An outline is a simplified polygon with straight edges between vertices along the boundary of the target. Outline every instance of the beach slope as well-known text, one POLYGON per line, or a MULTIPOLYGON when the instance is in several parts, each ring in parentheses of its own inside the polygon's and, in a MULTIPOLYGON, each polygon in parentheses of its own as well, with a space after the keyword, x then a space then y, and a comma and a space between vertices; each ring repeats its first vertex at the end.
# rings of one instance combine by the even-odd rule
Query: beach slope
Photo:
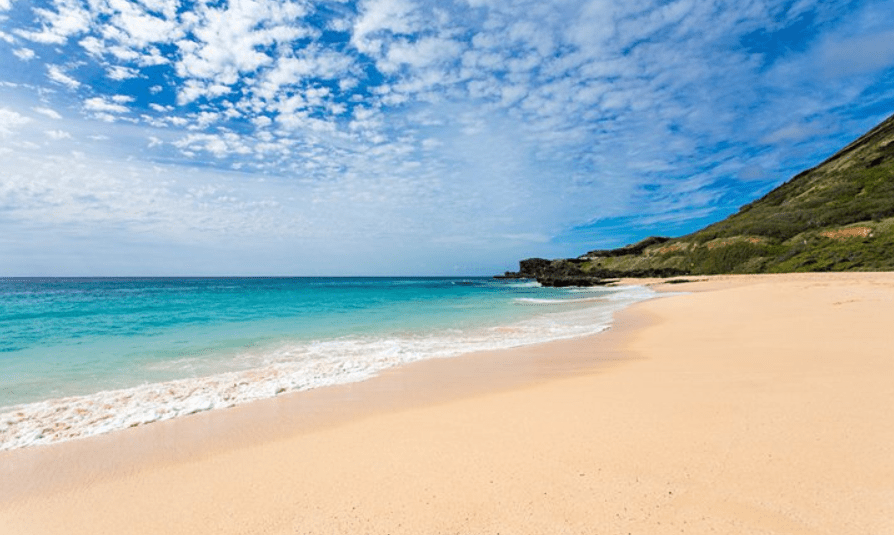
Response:
MULTIPOLYGON (((60 482, 18 496, 12 477, 24 478, 41 466, 16 467, 18 451, 3 455, 7 478, 0 501, 0 532, 13 534, 136 533, 429 534, 697 533, 894 534, 894 274, 837 273, 717 277, 679 285, 656 284, 659 290, 692 292, 643 302, 621 313, 614 332, 568 343, 545 344, 536 348, 541 362, 566 358, 570 352, 591 354, 594 361, 613 356, 613 363, 552 377, 546 365, 541 377, 498 389, 481 389, 370 411, 326 425, 315 425, 177 460, 137 463, 129 470, 60 482)), ((414 371, 408 370, 401 381, 412 389, 414 371)), ((457 359, 455 366, 469 366, 470 359, 457 359)))

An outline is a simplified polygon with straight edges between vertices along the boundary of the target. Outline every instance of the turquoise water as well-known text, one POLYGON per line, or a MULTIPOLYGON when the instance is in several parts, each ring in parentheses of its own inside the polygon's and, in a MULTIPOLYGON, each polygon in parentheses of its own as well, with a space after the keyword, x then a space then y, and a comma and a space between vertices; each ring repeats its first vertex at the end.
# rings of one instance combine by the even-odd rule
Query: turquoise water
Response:
POLYGON ((472 278, 124 278, 120 279, 0 279, 0 449, 54 442, 309 388, 368 378, 384 368, 421 359, 451 356, 472 351, 508 347, 599 332, 610 323, 611 311, 651 295, 642 288, 584 289, 544 289, 531 282, 472 278))

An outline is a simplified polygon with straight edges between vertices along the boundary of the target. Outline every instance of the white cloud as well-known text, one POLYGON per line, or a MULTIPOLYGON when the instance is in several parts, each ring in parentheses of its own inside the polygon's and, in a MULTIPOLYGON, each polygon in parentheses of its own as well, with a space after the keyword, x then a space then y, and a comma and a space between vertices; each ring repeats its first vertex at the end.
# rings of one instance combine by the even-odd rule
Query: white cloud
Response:
POLYGON ((34 51, 30 49, 26 48, 21 48, 13 50, 13 54, 21 60, 26 61, 33 59, 36 55, 34 51))
POLYGON ((211 98, 225 94, 218 88, 227 87, 237 82, 241 76, 273 63, 273 57, 258 49, 286 43, 310 35, 310 30, 299 23, 306 10, 298 3, 267 0, 235 0, 219 8, 206 6, 183 16, 185 27, 195 36, 195 40, 180 39, 175 41, 180 51, 180 57, 176 64, 177 74, 187 80, 187 88, 180 92, 180 102, 187 103, 203 96, 211 98))
POLYGON ((208 126, 216 122, 221 119, 221 114, 213 112, 200 112, 194 119, 196 128, 200 129, 204 129, 208 126))
POLYGON ((89 98, 84 101, 84 109, 93 112, 118 113, 118 114, 130 112, 129 108, 114 100, 110 101, 102 97, 92 97, 94 98, 89 98))
POLYGON ((146 11, 144 7, 135 2, 127 2, 118 0, 110 2, 112 6, 112 20, 103 26, 103 34, 106 39, 134 49, 142 49, 153 43, 162 42, 168 42, 178 38, 182 35, 182 30, 174 19, 175 15, 175 8, 173 3, 150 7, 150 9, 167 11, 160 18, 146 11))
POLYGON ((80 46, 92 56, 101 57, 104 55, 107 50, 106 45, 103 41, 93 36, 87 36, 79 42, 80 46))
POLYGON ((766 144, 776 144, 783 141, 800 142, 814 136, 823 131, 822 126, 814 123, 805 123, 800 122, 792 124, 787 124, 768 134, 759 140, 766 144))
POLYGON ((69 37, 84 33, 89 29, 91 21, 91 14, 78 0, 55 0, 54 5, 55 10, 40 8, 33 8, 34 12, 42 22, 42 28, 38 31, 30 31, 20 30, 16 32, 19 36, 37 43, 61 45, 65 43, 69 37))
POLYGON ((113 80, 120 81, 122 80, 135 78, 139 76, 139 71, 130 67, 116 66, 110 66, 107 70, 107 77, 113 80))
POLYGON ((894 30, 885 29, 868 35, 862 35, 840 39, 831 39, 823 42, 819 47, 817 61, 817 68, 828 76, 835 77, 858 75, 894 67, 894 30))
POLYGON ((195 153, 195 151, 205 151, 217 158, 223 158, 235 155, 243 155, 252 154, 252 150, 241 137, 233 133, 226 133, 222 134, 191 134, 172 143, 184 153, 195 153))
POLYGON ((420 69, 444 61, 454 61, 461 53, 464 47, 452 40, 435 37, 421 39, 413 43, 397 42, 390 47, 384 60, 379 64, 385 73, 393 72, 405 65, 411 68, 420 69))
POLYGON ((0 108, 0 137, 6 138, 12 135, 21 127, 31 122, 32 119, 7 108, 0 108))
POLYGON ((5 11, 11 9, 12 1, 13 0, 0 0, 0 11, 5 11))
POLYGON ((72 89, 77 89, 81 84, 80 82, 69 76, 58 66, 54 65, 48 65, 47 69, 50 80, 66 86, 72 89))
POLYGON ((45 132, 48 137, 53 140, 71 139, 72 137, 70 133, 62 130, 49 130, 45 132))
POLYGON ((32 109, 36 112, 52 119, 56 119, 57 120, 62 119, 62 116, 56 111, 50 108, 44 107, 35 107, 32 109))
POLYGON ((261 115, 262 116, 257 116, 252 119, 252 122, 259 128, 263 128, 269 126, 274 122, 269 117, 261 115))
POLYGON ((362 52, 376 55, 380 53, 384 40, 375 38, 377 33, 384 32, 389 32, 393 34, 412 34, 420 29, 421 22, 416 12, 416 8, 411 0, 365 0, 360 7, 361 17, 353 24, 352 43, 362 52))
POLYGON ((747 181, 761 181, 771 179, 774 177, 761 165, 754 163, 752 164, 745 165, 740 168, 737 176, 740 180, 747 181))
POLYGON ((105 112, 96 112, 91 115, 91 118, 104 122, 108 123, 112 123, 117 122, 120 118, 120 116, 111 113, 105 112))
POLYGON ((211 99, 229 94, 232 90, 228 85, 205 82, 193 79, 189 79, 183 83, 178 92, 177 98, 178 104, 183 105, 188 104, 204 96, 211 99))
POLYGON ((345 80, 351 70, 354 66, 354 59, 343 54, 317 46, 312 46, 301 50, 297 56, 287 56, 279 58, 273 67, 264 73, 257 85, 256 94, 260 97, 267 100, 274 100, 287 86, 299 86, 308 79, 316 79, 345 80))
MULTIPOLYGON (((251 221, 257 214, 246 201, 239 206, 225 208, 210 205, 198 206, 178 193, 179 186, 170 182, 170 188, 160 184, 161 173, 177 170, 114 163, 84 155, 75 154, 65 157, 33 158, 28 155, 16 157, 10 162, 9 175, 0 191, 0 205, 12 198, 17 200, 7 214, 12 220, 40 220, 45 225, 58 225, 62 228, 101 228, 108 225, 175 239, 178 232, 194 238, 204 232, 218 233, 230 230, 233 215, 238 215, 240 208, 245 214, 239 217, 256 229, 265 225, 260 221, 251 221)), ((201 180, 214 180, 212 176, 204 175, 201 180)))

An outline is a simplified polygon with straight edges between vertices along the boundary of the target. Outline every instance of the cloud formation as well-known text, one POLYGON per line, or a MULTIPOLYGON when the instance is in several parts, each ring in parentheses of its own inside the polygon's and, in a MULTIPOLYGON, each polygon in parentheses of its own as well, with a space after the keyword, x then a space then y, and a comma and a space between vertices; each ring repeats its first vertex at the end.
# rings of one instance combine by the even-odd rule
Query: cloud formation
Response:
POLYGON ((363 0, 355 1, 197 0, 43 0, 28 4, 0 0, 0 90, 9 104, 0 111, 0 135, 11 158, 0 217, 12 226, 48 237, 57 226, 93 224, 82 238, 95 244, 107 237, 180 245, 198 240, 215 250, 239 252, 229 235, 248 235, 283 272, 324 271, 364 246, 383 258, 369 273, 385 273, 413 263, 415 272, 438 272, 446 256, 456 254, 465 270, 484 273, 510 266, 517 256, 575 254, 588 247, 618 245, 646 234, 684 232, 721 216, 823 157, 892 111, 894 10, 881 0, 828 3, 805 0, 604 2, 600 0, 504 1, 363 0), (314 243, 317 258, 289 259, 280 252, 314 243))

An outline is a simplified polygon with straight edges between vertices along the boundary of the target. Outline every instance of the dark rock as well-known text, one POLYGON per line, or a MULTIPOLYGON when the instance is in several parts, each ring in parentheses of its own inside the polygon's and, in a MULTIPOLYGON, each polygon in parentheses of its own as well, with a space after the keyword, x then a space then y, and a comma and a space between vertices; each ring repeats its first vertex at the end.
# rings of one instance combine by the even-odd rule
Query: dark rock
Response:
POLYGON ((542 273, 550 270, 552 265, 552 261, 541 258, 530 258, 519 261, 519 273, 530 278, 535 278, 542 273))
POLYGON ((601 286, 606 284, 610 281, 596 277, 580 276, 582 277, 564 276, 552 277, 550 276, 538 277, 537 280, 541 285, 549 287, 567 287, 571 286, 582 287, 601 286))
MULTIPOLYGON (((584 287, 605 285, 611 283, 615 279, 627 277, 637 278, 648 277, 671 277, 690 274, 688 271, 670 268, 654 268, 626 271, 614 270, 597 267, 584 271, 581 266, 590 264, 586 259, 565 259, 549 260, 541 258, 532 258, 520 261, 520 268, 518 272, 507 272, 502 276, 496 278, 530 278, 535 279, 544 286, 555 287, 580 286, 584 287)), ((662 238, 654 238, 645 247, 654 243, 661 243, 662 238)), ((647 239, 637 245, 643 244, 647 239)))
POLYGON ((652 268, 648 269, 626 271, 602 269, 597 269, 585 274, 569 274, 560 272, 552 273, 545 273, 535 279, 544 286, 560 287, 573 286, 600 286, 616 282, 620 278, 667 278, 691 274, 687 271, 671 268, 652 268))
POLYGON ((493 277, 496 279, 524 279, 531 278, 524 275, 518 272, 511 272, 507 271, 502 275, 497 275, 493 277))

